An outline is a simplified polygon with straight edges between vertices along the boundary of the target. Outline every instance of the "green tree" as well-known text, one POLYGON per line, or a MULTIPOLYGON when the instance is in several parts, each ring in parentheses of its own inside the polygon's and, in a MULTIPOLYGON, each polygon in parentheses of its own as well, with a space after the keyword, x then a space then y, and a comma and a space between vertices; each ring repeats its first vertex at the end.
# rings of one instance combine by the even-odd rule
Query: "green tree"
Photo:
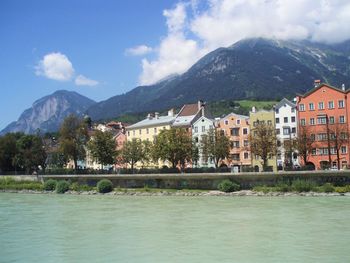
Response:
POLYGON ((24 169, 27 175, 33 170, 35 171, 40 165, 43 169, 46 165, 46 160, 47 156, 43 142, 40 136, 32 135, 24 135, 18 140, 16 144, 17 148, 16 161, 18 165, 24 169))
POLYGON ((1 137, 0 138, 0 170, 5 171, 11 171, 16 170, 15 163, 16 165, 15 158, 15 157, 17 153, 17 148, 16 143, 17 145, 17 140, 25 134, 19 133, 7 133, 7 134, 1 137))
POLYGON ((192 139, 185 129, 181 128, 172 128, 167 130, 161 130, 161 131, 156 138, 154 145, 154 159, 160 159, 164 161, 169 161, 174 169, 179 163, 182 169, 186 162, 190 162, 192 159, 192 153, 194 153, 192 139))
POLYGON ((277 140, 275 131, 274 127, 263 122, 259 122, 251 131, 249 138, 251 149, 251 153, 260 157, 262 160, 263 171, 267 171, 268 159, 276 155, 277 147, 277 140))
POLYGON ((92 156, 97 162, 101 164, 101 168, 102 170, 104 165, 114 164, 116 160, 115 161, 116 155, 116 147, 115 142, 113 138, 113 134, 107 131, 108 132, 99 131, 101 130, 96 130, 94 134, 91 138, 87 145, 89 150, 90 151, 92 156))
POLYGON ((77 163, 79 159, 83 159, 85 156, 85 146, 88 140, 88 131, 87 126, 85 122, 74 115, 70 115, 64 120, 60 128, 59 147, 60 151, 64 154, 67 159, 69 158, 73 160, 75 169, 79 169, 77 163))
POLYGON ((224 160, 224 159, 229 157, 230 143, 228 138, 222 133, 213 129, 210 129, 207 134, 203 135, 201 139, 201 144, 200 146, 201 150, 201 154, 203 158, 206 162, 211 159, 214 163, 216 168, 218 168, 220 161, 224 160))
POLYGON ((137 162, 142 161, 146 159, 146 154, 144 144, 140 139, 133 138, 131 141, 126 141, 122 149, 119 154, 121 158, 121 162, 130 164, 132 172, 133 170, 134 172, 134 166, 137 162))

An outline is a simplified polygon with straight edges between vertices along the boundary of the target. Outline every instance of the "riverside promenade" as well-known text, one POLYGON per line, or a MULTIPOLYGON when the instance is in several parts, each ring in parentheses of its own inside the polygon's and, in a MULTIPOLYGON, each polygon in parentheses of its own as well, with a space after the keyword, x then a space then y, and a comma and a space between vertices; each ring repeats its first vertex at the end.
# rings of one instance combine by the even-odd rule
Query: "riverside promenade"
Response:
POLYGON ((280 182, 291 182, 298 179, 305 180, 311 180, 321 185, 325 183, 330 183, 340 186, 350 184, 350 170, 343 170, 339 171, 329 170, 311 171, 265 172, 233 173, 199 173, 165 174, 88 174, 46 175, 34 175, 0 176, 17 180, 44 181, 49 179, 62 180, 69 180, 73 182, 95 186, 98 181, 102 179, 109 179, 113 183, 114 187, 129 188, 138 188, 147 186, 153 188, 191 189, 201 189, 212 190, 216 189, 219 182, 226 179, 239 183, 242 189, 251 189, 252 187, 261 185, 272 186, 280 182))

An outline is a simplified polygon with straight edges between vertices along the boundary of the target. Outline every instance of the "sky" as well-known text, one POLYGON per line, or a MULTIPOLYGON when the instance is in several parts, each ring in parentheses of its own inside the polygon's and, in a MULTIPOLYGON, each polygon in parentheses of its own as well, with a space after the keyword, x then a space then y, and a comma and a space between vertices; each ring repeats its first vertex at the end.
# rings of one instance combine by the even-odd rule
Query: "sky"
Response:
POLYGON ((158 0, 130 0, 126 1, 106 0, 0 0, 0 7, 0 130, 19 117, 24 110, 30 107, 35 100, 62 89, 75 91, 97 101, 105 100, 112 96, 124 93, 139 85, 150 85, 170 75, 183 73, 200 58, 216 48, 229 46, 242 39, 249 37, 261 37, 300 40, 306 39, 317 42, 328 43, 338 43, 350 38, 350 1, 346 0, 158 0))

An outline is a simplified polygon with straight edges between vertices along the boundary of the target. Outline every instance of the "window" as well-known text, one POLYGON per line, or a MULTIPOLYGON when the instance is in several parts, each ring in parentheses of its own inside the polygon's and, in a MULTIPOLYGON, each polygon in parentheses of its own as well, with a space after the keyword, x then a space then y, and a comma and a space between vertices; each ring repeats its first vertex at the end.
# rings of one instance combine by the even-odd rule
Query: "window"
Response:
POLYGON ((317 124, 326 124, 327 120, 326 116, 319 116, 321 117, 317 117, 317 124))
POLYGON ((294 126, 291 131, 292 133, 296 133, 296 128, 294 126))
POLYGON ((244 152, 244 159, 248 159, 249 157, 249 156, 248 152, 244 152))
POLYGON ((198 143, 199 142, 198 137, 195 137, 195 142, 198 143))
POLYGON ((239 128, 232 128, 231 131, 231 136, 239 136, 239 128))
POLYGON ((295 123, 296 117, 294 116, 291 117, 291 122, 294 123, 295 123))
POLYGON ((232 159, 235 161, 239 161, 240 159, 240 155, 238 154, 232 154, 232 159))
POLYGON ((205 126, 202 126, 201 129, 202 132, 205 132, 206 128, 205 130, 205 126))
POLYGON ((295 108, 291 108, 291 113, 294 113, 295 112, 295 108))
POLYGON ((240 145, 239 141, 233 141, 233 148, 239 148, 240 146, 240 145))
POLYGON ((149 128, 146 129, 146 134, 149 134, 149 128))
POLYGON ((244 140, 244 145, 245 147, 249 146, 249 141, 248 140, 244 140))
POLYGON ((345 123, 345 116, 339 116, 339 123, 345 123))
POLYGON ((334 101, 329 101, 328 104, 328 108, 330 109, 334 109, 334 101))
POLYGON ((281 123, 279 122, 279 118, 276 118, 276 124, 277 124, 281 123))
POLYGON ((283 135, 289 135, 290 133, 290 129, 288 126, 287 128, 283 128, 283 135))
POLYGON ((154 132, 156 135, 157 131, 157 128, 154 128, 154 132))
POLYGON ((270 127, 272 125, 272 121, 270 120, 268 120, 267 123, 270 127))
POLYGON ((312 155, 316 155, 316 148, 312 148, 311 153, 312 155))
POLYGON ((315 141, 315 134, 311 134, 310 137, 311 141, 315 141))
POLYGON ((236 122, 237 125, 240 125, 240 119, 237 119, 236 122))
POLYGON ((301 119, 300 122, 301 126, 305 126, 306 124, 306 123, 305 119, 301 119))
POLYGON ((279 135, 280 133, 280 129, 276 129, 276 134, 279 135))
POLYGON ((228 120, 225 120, 224 124, 225 122, 225 125, 228 125, 228 120))
POLYGON ((279 114, 279 109, 277 109, 275 110, 276 114, 279 114))
POLYGON ((314 118, 310 118, 310 125, 315 125, 315 119, 314 118))
POLYGON ((281 147, 282 144, 280 140, 277 140, 277 147, 281 147))
POLYGON ((319 148, 318 150, 318 154, 321 155, 328 155, 328 148, 319 148))
POLYGON ((299 111, 305 111, 305 105, 304 104, 300 104, 299 107, 299 111))
POLYGON ((329 122, 330 124, 334 124, 335 123, 335 119, 334 116, 330 116, 329 118, 329 122))
POLYGON ((142 130, 140 128, 139 130, 139 135, 143 134, 142 133, 142 130))
POLYGON ((133 136, 135 136, 135 130, 133 130, 133 136))
POLYGON ((194 128, 194 132, 197 133, 198 133, 198 126, 195 126, 194 128))
POLYGON ((324 108, 324 103, 323 102, 319 102, 318 104, 318 108, 319 110, 323 110, 324 108))
POLYGON ((309 103, 309 110, 311 111, 315 110, 314 105, 314 103, 309 103))
POLYGON ((243 134, 246 135, 248 134, 248 129, 247 128, 243 128, 243 134))
POLYGON ((130 131, 128 131, 128 136, 130 136, 130 131))
POLYGON ((345 146, 341 146, 341 152, 342 154, 346 154, 347 152, 347 147, 345 146))
POLYGON ((319 133, 321 134, 317 134, 317 140, 319 141, 323 141, 327 140, 327 134, 325 133, 319 133))
POLYGON ((284 123, 288 123, 288 117, 284 117, 284 123))
POLYGON ((344 108, 344 100, 339 100, 338 103, 338 107, 340 108, 344 108))

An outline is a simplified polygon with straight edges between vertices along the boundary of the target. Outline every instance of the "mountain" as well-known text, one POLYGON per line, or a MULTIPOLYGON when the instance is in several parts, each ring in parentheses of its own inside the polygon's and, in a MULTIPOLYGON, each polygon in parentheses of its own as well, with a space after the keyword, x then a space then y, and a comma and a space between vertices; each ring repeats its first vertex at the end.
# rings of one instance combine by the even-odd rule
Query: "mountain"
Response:
POLYGON ((188 71, 181 75, 173 76, 150 86, 140 86, 124 94, 115 96, 105 101, 95 104, 89 108, 87 112, 94 120, 114 118, 126 113, 142 112, 177 107, 184 103, 194 102, 199 99, 207 101, 213 101, 229 99, 279 99, 286 96, 291 97, 298 93, 302 93, 311 88, 315 79, 319 79, 334 86, 340 86, 344 83, 350 85, 350 41, 335 45, 329 45, 313 43, 309 41, 284 41, 259 38, 241 40, 228 48, 220 48, 206 55, 191 67, 188 71))
POLYGON ((16 122, 13 122, 0 132, 1 135, 10 132, 18 132, 33 133, 40 129, 41 132, 57 131, 64 118, 71 114, 75 114, 79 116, 83 116, 88 108, 96 102, 75 92, 71 91, 59 90, 34 102, 31 108, 24 111, 16 122))

